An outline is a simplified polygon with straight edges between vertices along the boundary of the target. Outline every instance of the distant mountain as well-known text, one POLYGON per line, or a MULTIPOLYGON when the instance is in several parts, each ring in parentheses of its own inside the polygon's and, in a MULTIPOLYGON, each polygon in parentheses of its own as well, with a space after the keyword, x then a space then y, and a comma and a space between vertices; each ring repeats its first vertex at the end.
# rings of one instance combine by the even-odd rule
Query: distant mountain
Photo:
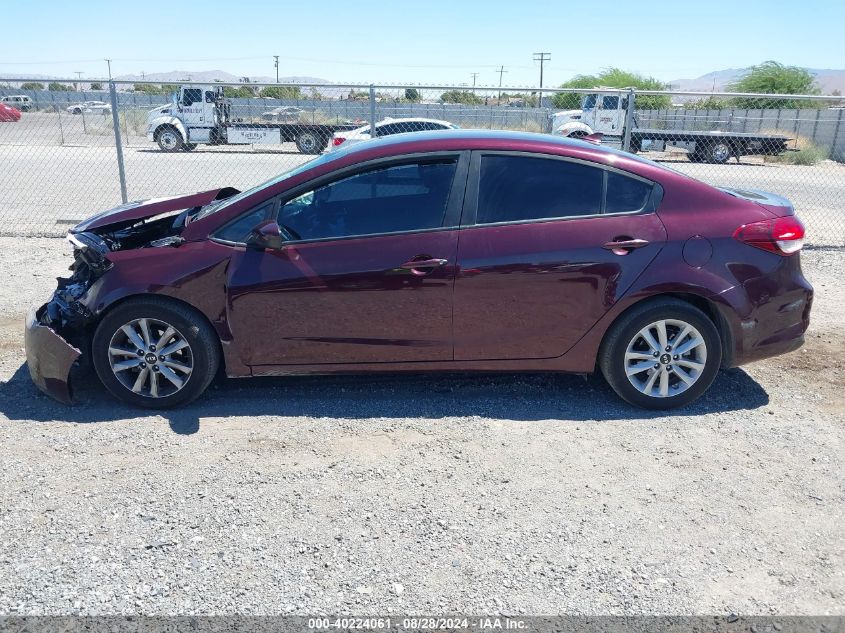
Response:
MULTIPOLYGON (((730 84, 736 81, 744 75, 749 72, 750 68, 732 68, 711 72, 693 79, 676 79, 668 82, 672 89, 683 91, 725 91, 730 84)), ((845 69, 814 69, 808 68, 807 70, 814 75, 823 94, 831 94, 835 89, 845 93, 845 69)))

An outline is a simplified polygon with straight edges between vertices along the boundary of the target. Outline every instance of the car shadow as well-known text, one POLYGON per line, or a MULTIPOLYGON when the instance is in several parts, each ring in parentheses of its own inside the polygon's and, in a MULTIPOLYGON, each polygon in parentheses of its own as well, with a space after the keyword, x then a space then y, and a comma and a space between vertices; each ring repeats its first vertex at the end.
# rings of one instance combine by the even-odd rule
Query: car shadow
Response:
POLYGON ((175 434, 192 434, 200 431, 200 421, 207 417, 256 416, 317 417, 355 419, 394 417, 438 418, 476 416, 494 419, 521 421, 556 420, 598 422, 623 419, 637 420, 676 416, 696 416, 710 413, 755 409, 766 405, 770 399, 762 386, 741 369, 722 370, 706 394, 690 406, 672 411, 652 411, 635 408, 621 401, 604 381, 595 377, 557 374, 372 374, 353 376, 220 379, 197 401, 181 409, 158 411, 142 410, 118 403, 107 394, 94 374, 89 372, 74 377, 76 406, 62 405, 40 393, 31 382, 26 365, 22 365, 7 383, 0 383, 0 413, 11 419, 37 422, 100 423, 127 421, 137 417, 159 415, 167 420, 175 434))

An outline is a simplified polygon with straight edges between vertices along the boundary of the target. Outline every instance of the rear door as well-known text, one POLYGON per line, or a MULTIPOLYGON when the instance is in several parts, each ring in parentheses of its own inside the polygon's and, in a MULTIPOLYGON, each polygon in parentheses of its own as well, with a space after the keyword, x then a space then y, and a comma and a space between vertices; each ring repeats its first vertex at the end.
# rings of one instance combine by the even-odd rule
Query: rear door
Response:
POLYGON ((459 247, 454 307, 455 361, 552 358, 565 354, 620 297, 663 247, 666 231, 654 211, 661 193, 660 186, 630 174, 591 163, 544 155, 500 152, 474 152, 472 159, 459 247))

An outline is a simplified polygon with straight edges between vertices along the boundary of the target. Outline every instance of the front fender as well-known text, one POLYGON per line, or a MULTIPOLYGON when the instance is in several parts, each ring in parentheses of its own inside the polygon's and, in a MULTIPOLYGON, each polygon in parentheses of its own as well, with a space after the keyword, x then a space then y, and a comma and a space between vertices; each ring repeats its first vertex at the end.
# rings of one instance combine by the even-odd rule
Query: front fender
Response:
POLYGON ((181 120, 176 117, 169 115, 164 115, 153 118, 149 123, 148 129, 150 130, 154 138, 156 137, 159 130, 165 126, 171 126, 178 130, 182 136, 183 140, 187 140, 187 132, 185 127, 181 120))
POLYGON ((553 135, 570 136, 574 133, 577 133, 585 135, 590 135, 594 133, 593 129, 585 123, 577 121, 572 121, 566 123, 553 131, 553 135))

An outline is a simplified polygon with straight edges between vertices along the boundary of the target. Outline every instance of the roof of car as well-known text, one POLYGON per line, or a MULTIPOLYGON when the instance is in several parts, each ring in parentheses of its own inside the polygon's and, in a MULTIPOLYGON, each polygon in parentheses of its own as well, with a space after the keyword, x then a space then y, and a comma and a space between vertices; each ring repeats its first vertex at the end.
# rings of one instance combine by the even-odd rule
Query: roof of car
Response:
POLYGON ((659 181, 661 176, 676 172, 656 162, 613 148, 584 141, 548 134, 514 131, 450 129, 399 134, 370 140, 352 145, 326 155, 332 157, 332 161, 355 162, 405 154, 444 151, 483 150, 516 151, 562 155, 591 161, 636 172, 659 181))

